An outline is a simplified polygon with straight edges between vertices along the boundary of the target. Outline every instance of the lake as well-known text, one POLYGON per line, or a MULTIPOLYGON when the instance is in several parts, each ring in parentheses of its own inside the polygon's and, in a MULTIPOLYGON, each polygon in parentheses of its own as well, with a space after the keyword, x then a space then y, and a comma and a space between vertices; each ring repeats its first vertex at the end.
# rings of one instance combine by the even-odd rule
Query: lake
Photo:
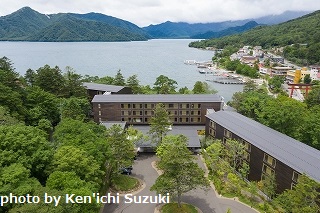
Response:
MULTIPOLYGON (((82 75, 86 74, 100 77, 107 76, 115 76, 116 72, 120 69, 125 78, 137 73, 139 79, 143 85, 148 84, 152 86, 158 76, 162 74, 177 81, 179 88, 186 86, 191 90, 196 81, 204 81, 210 77, 198 72, 198 68, 194 65, 188 65, 184 64, 184 60, 209 61, 214 55, 212 51, 202 50, 187 47, 192 40, 188 39, 158 39, 156 40, 129 42, 0 42, 0 57, 5 56, 11 60, 17 72, 23 76, 28 68, 35 70, 47 64, 51 66, 59 66, 62 71, 68 66, 72 67, 76 72, 82 75)), ((242 91, 243 85, 226 85, 208 82, 227 101, 231 99, 233 93, 237 91, 242 91)))

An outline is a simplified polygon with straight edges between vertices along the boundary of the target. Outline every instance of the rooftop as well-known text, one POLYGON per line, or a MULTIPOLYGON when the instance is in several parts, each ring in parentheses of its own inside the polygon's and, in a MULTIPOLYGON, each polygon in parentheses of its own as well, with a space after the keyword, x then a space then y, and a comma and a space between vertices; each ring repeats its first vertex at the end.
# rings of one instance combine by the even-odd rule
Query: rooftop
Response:
POLYGON ((320 151, 313 148, 290 137, 257 122, 238 113, 229 111, 219 111, 205 116, 207 117, 250 143, 260 149, 297 171, 306 174, 317 181, 320 181, 320 151))
MULTIPOLYGON (((172 130, 169 130, 168 135, 177 135, 181 134, 187 137, 188 139, 188 147, 191 148, 201 148, 199 136, 198 135, 197 130, 204 130, 205 128, 205 126, 194 126, 190 125, 186 126, 174 125, 172 126, 172 130)), ((135 125, 134 128, 139 130, 142 131, 143 134, 147 134, 150 128, 150 126, 146 125, 135 125)), ((155 145, 150 142, 150 141, 146 141, 139 146, 141 147, 154 147, 155 145)))
POLYGON ((126 123, 127 122, 117 121, 103 121, 99 124, 104 126, 108 129, 110 128, 114 125, 120 125, 122 129, 125 129, 126 123))
POLYGON ((144 102, 142 103, 149 102, 153 103, 156 102, 170 102, 174 103, 179 102, 196 102, 200 103, 211 102, 223 102, 223 98, 219 95, 213 94, 202 94, 196 95, 182 94, 155 94, 149 95, 141 94, 137 95, 133 94, 127 95, 129 94, 115 94, 111 95, 95 95, 92 101, 93 103, 96 102, 144 102))
POLYGON ((102 84, 92 83, 84 82, 83 85, 85 87, 89 90, 94 90, 108 92, 106 91, 111 92, 117 92, 124 88, 123 86, 110 85, 102 84))

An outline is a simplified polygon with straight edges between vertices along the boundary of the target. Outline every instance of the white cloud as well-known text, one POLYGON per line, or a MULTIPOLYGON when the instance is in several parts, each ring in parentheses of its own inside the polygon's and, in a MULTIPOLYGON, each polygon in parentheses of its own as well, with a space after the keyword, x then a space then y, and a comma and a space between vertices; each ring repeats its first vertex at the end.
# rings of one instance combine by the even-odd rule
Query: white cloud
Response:
POLYGON ((7 15, 25 6, 29 6, 34 9, 42 13, 46 13, 71 12, 78 13, 97 12, 123 19, 134 23, 140 26, 146 26, 150 24, 156 24, 164 22, 168 20, 176 22, 180 21, 193 23, 206 22, 215 22, 229 20, 235 20, 258 17, 271 14, 279 14, 287 10, 297 10, 312 11, 320 9, 320 1, 318 0, 230 0, 140 0, 121 0, 117 1, 87 0, 56 0, 52 1, 36 0, 21 0, 17 1, 7 0, 1 0, 0 15, 7 15))

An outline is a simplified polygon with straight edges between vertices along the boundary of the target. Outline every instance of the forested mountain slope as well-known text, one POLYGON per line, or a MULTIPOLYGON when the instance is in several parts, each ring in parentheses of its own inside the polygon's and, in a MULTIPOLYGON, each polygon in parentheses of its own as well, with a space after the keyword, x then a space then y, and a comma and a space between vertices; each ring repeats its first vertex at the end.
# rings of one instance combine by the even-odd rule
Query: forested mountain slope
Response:
POLYGON ((311 64, 320 63, 320 11, 317 11, 301 17, 281 24, 270 26, 260 26, 240 34, 214 39, 193 42, 188 46, 199 48, 211 47, 222 48, 229 45, 240 47, 246 45, 251 45, 253 46, 258 45, 264 48, 277 47, 285 47, 283 53, 285 57, 296 61, 301 64, 311 64))
POLYGON ((149 37, 141 28, 127 21, 97 13, 82 14, 62 13, 49 15, 45 15, 33 10, 29 7, 25 7, 7 16, 0 17, 0 40, 5 41, 54 41, 58 42, 63 41, 122 41, 143 40, 147 40, 149 37))

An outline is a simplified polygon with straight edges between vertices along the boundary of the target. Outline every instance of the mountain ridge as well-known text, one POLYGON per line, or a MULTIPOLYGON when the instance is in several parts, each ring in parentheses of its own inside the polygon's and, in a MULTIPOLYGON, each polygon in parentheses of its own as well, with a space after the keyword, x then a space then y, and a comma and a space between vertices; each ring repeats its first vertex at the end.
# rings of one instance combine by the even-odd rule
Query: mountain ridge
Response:
MULTIPOLYGON (((169 21, 156 25, 151 25, 141 28, 131 22, 99 13, 92 12, 84 14, 70 13, 44 14, 38 12, 29 7, 24 7, 8 15, 0 17, 0 41, 47 41, 52 42, 73 41, 144 41, 149 39, 166 38, 164 39, 179 38, 187 39, 194 38, 200 38, 219 37, 242 32, 256 26, 247 23, 252 23, 253 19, 206 23, 199 23, 191 24, 184 22, 173 22, 169 21)), ((262 22, 275 21, 279 15, 257 18, 262 22)), ((291 17, 302 13, 286 12, 291 17)))

